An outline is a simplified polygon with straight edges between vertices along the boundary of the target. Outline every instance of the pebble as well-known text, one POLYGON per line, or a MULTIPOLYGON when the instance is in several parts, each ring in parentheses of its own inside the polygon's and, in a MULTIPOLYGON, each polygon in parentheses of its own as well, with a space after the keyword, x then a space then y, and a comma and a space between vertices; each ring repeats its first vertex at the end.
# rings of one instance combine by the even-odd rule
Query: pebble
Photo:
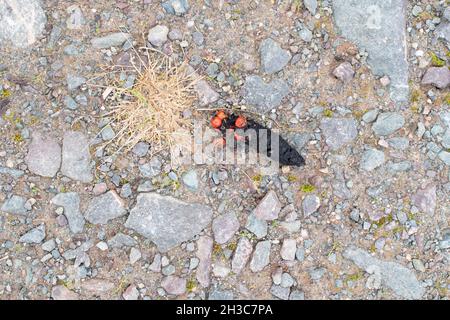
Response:
POLYGON ((151 28, 148 34, 148 40, 152 45, 156 47, 160 47, 165 43, 167 42, 168 38, 169 28, 166 26, 162 25, 158 25, 152 28, 151 28))
POLYGON ((269 261, 270 255, 271 245, 270 241, 267 240, 265 241, 258 242, 253 253, 252 259, 250 263, 250 268, 252 272, 259 272, 261 271, 269 264, 270 260, 269 261))

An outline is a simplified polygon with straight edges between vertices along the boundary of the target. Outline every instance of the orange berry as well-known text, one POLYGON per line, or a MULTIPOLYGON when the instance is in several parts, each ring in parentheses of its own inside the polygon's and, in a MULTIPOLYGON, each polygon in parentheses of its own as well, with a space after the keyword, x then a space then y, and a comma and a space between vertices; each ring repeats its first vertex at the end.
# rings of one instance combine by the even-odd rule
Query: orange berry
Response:
POLYGON ((218 118, 220 117, 214 116, 216 117, 212 118, 211 122, 211 126, 216 129, 220 128, 222 125, 222 119, 218 118))
POLYGON ((245 117, 241 116, 240 116, 236 119, 235 124, 235 126, 238 128, 242 128, 246 127, 247 123, 247 121, 245 117))
POLYGON ((227 114, 222 110, 221 110, 216 113, 216 117, 221 118, 219 119, 223 120, 227 118, 227 114))

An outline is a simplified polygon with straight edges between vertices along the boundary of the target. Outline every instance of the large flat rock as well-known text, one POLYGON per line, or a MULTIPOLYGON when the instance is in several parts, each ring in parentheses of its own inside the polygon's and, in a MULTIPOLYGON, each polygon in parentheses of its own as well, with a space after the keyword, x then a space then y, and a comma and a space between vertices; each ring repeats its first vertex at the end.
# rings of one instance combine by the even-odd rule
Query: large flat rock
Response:
POLYGON ((45 177, 54 177, 60 168, 61 162, 61 148, 59 145, 57 140, 40 132, 35 132, 32 136, 32 140, 28 148, 28 153, 25 159, 29 170, 33 173, 45 177))
POLYGON ((3 46, 5 42, 9 42, 14 46, 20 48, 24 48, 33 44, 41 35, 44 29, 47 19, 40 0, 0 0, 0 46, 3 46))
POLYGON ((62 163, 61 170, 62 174, 72 179, 86 183, 92 182, 93 177, 91 165, 91 158, 89 150, 89 142, 85 135, 80 132, 73 131, 69 131, 64 134, 62 153, 62 163))
POLYGON ((368 62, 371 67, 374 74, 378 76, 388 75, 391 81, 390 94, 393 101, 400 105, 405 104, 408 100, 409 91, 408 80, 408 70, 406 40, 406 10, 407 0, 401 0, 389 1, 383 0, 333 0, 334 19, 337 27, 343 36, 368 52, 368 62))
POLYGON ((177 246, 183 242, 191 239, 209 225, 212 219, 212 209, 205 205, 194 203, 187 203, 169 196, 163 196, 153 193, 144 193, 137 196, 137 204, 131 211, 128 219, 125 224, 126 227, 134 230, 143 236, 153 241, 161 252, 165 252, 177 246))

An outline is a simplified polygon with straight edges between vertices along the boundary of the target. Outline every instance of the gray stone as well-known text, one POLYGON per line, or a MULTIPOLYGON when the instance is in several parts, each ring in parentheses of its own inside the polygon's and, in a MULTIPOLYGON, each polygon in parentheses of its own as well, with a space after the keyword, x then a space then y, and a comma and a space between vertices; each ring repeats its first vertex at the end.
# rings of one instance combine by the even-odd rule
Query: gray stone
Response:
POLYGON ((296 240, 294 239, 285 239, 283 242, 280 253, 283 260, 286 260, 291 261, 295 260, 296 250, 296 240))
POLYGON ((127 33, 119 32, 115 33, 114 33, 101 37, 97 37, 92 39, 91 42, 92 46, 97 49, 107 49, 111 47, 115 47, 123 45, 126 41, 131 39, 131 35, 127 33))
POLYGON ((145 164, 139 165, 139 170, 142 176, 148 178, 150 178, 156 176, 160 174, 162 165, 161 160, 157 157, 153 157, 150 162, 145 164))
POLYGON ((178 29, 174 29, 170 31, 168 35, 169 39, 173 41, 180 40, 182 40, 183 36, 183 33, 178 29))
POLYGON ((255 250, 253 254, 252 259, 250 263, 250 268, 252 272, 259 272, 261 271, 269 264, 271 244, 269 240, 265 240, 267 241, 262 241, 257 243, 255 250))
POLYGON ((56 247, 56 241, 54 239, 50 239, 42 244, 41 247, 44 251, 50 252, 54 250, 56 247))
POLYGON ((374 74, 381 77, 385 75, 389 77, 391 81, 390 91, 392 100, 400 104, 405 104, 408 100, 409 89, 408 80, 408 69, 406 41, 406 12, 407 0, 392 1, 378 0, 333 0, 333 11, 335 22, 342 35, 356 44, 359 48, 367 51, 369 55, 367 60, 374 74))
POLYGON ((59 145, 57 140, 47 135, 47 136, 39 132, 34 132, 32 135, 32 140, 28 148, 28 152, 25 161, 30 171, 35 174, 45 177, 54 177, 58 171, 61 165, 61 148, 59 145))
POLYGON ((437 200, 436 191, 436 185, 432 184, 430 184, 423 189, 419 189, 416 193, 416 194, 412 196, 412 200, 415 206, 420 210, 425 213, 429 215, 434 215, 436 206, 436 198, 437 200))
POLYGON ((183 173, 182 179, 183 183, 186 187, 192 191, 197 191, 199 186, 199 183, 197 173, 195 170, 191 170, 184 174, 183 173))
POLYGON ((254 210, 253 214, 254 214, 256 218, 263 220, 273 220, 277 219, 279 214, 281 210, 281 204, 274 190, 270 190, 260 202, 254 210))
POLYGON ((364 152, 361 159, 360 165, 360 169, 370 172, 382 165, 385 161, 385 157, 384 152, 381 151, 376 149, 369 149, 364 152))
POLYGON ((308 217, 309 216, 318 210, 320 206, 320 199, 318 196, 314 195, 306 195, 302 202, 302 206, 304 217, 308 217))
POLYGON ((127 183, 121 187, 120 196, 123 198, 128 198, 132 195, 132 191, 131 184, 127 183))
POLYGON ((332 118, 333 119, 327 118, 321 121, 320 127, 324 134, 327 145, 333 150, 337 150, 342 147, 352 142, 356 138, 358 133, 356 121, 353 119, 342 118, 338 119, 332 118))
POLYGON ((74 192, 69 192, 67 193, 61 193, 52 198, 51 202, 55 205, 59 206, 64 208, 64 215, 68 221, 69 229, 74 233, 79 233, 83 232, 85 221, 83 216, 80 211, 80 198, 78 194, 74 192))
POLYGON ((281 275, 281 287, 285 288, 289 288, 295 285, 295 279, 289 274, 285 272, 281 275))
POLYGON ((253 250, 252 244, 251 244, 250 240, 244 237, 242 237, 239 241, 237 245, 236 250, 233 257, 231 265, 232 266, 232 270, 235 274, 239 274, 245 267, 248 261, 253 250))
POLYGON ((362 120, 367 123, 371 123, 375 121, 379 113, 379 110, 377 109, 373 109, 367 112, 363 115, 362 120))
POLYGON ((212 230, 214 235, 214 239, 216 243, 223 244, 227 243, 234 235, 239 229, 240 225, 235 213, 231 212, 230 213, 226 213, 214 219, 212 225, 212 230))
POLYGON ((438 39, 443 39, 447 42, 447 46, 449 46, 450 44, 450 23, 448 22, 444 22, 446 23, 441 23, 435 31, 435 33, 438 39))
POLYGON ((210 285, 211 261, 213 246, 213 241, 211 237, 207 236, 201 236, 197 242, 197 252, 196 254, 199 260, 199 265, 198 263, 196 274, 196 278, 200 285, 205 288, 210 285))
POLYGON ((24 175, 25 173, 24 171, 16 169, 5 167, 0 166, 0 175, 8 175, 14 178, 14 179, 18 179, 24 175))
POLYGON ((13 195, 10 198, 6 199, 2 206, 0 210, 4 212, 16 215, 27 215, 28 211, 25 207, 27 200, 21 196, 13 195))
POLYGON ((143 157, 146 156, 150 148, 149 144, 144 142, 139 142, 134 146, 132 150, 133 154, 134 154, 139 157, 143 157))
POLYGON ((308 43, 312 41, 313 37, 313 34, 311 30, 303 24, 300 23, 298 26, 298 34, 300 38, 304 41, 308 43))
POLYGON ((167 26, 161 25, 157 25, 149 30, 148 36, 148 40, 153 46, 158 47, 162 46, 163 44, 167 42, 168 38, 169 29, 167 26))
POLYGON ((289 300, 305 300, 305 297, 304 293, 298 290, 293 290, 290 295, 289 298, 289 300))
POLYGON ((188 12, 189 6, 188 0, 170 0, 166 1, 161 4, 163 8, 167 13, 179 16, 181 16, 188 12))
POLYGON ((402 150, 406 150, 409 146, 409 140, 408 138, 400 137, 395 137, 387 140, 388 144, 395 149, 402 150))
POLYGON ((130 264, 134 264, 139 260, 141 259, 142 255, 139 249, 132 247, 130 251, 129 260, 130 258, 130 264))
POLYGON ((161 252, 165 252, 185 241, 190 240, 210 224, 212 217, 212 210, 207 206, 195 203, 187 203, 171 197, 162 196, 154 193, 138 194, 136 206, 131 211, 125 226, 148 238, 155 243, 161 252))
POLYGON ((303 1, 306 8, 313 16, 314 14, 315 16, 318 5, 318 4, 317 0, 305 0, 303 1))
POLYGON ((376 121, 372 127, 372 129, 376 135, 381 136, 386 136, 391 134, 403 127, 405 123, 404 117, 400 113, 392 112, 387 112, 379 115, 376 121))
POLYGON ((445 151, 441 151, 438 155, 439 159, 443 162, 448 166, 450 166, 450 152, 445 151))
POLYGON ((440 89, 444 89, 448 87, 450 83, 450 70, 445 66, 443 67, 432 67, 428 69, 422 79, 422 84, 425 85, 432 85, 440 89))
POLYGON ((230 290, 223 290, 219 288, 215 287, 210 291, 210 292, 208 296, 208 300, 232 300, 234 299, 234 295, 232 291, 230 290))
POLYGON ((125 215, 126 211, 123 200, 119 197, 115 191, 108 191, 107 193, 93 198, 89 204, 88 208, 84 214, 86 220, 93 224, 107 224, 111 220, 125 215))
POLYGON ((268 228, 267 222, 264 220, 258 219, 253 213, 249 215, 247 220, 246 229, 253 233, 257 238, 258 239, 264 238, 267 234, 268 228))
POLYGON ((194 89, 197 93, 200 106, 204 107, 217 101, 220 97, 220 95, 209 85, 207 81, 201 79, 194 84, 194 89))
POLYGON ((81 10, 78 5, 71 5, 66 10, 69 15, 69 16, 66 22, 66 25, 69 30, 77 30, 82 28, 85 23, 85 19, 81 10))
POLYGON ((447 149, 450 149, 450 129, 447 129, 442 138, 442 146, 447 149))
POLYGON ((284 288, 280 286, 274 285, 273 284, 270 290, 271 294, 277 298, 281 299, 282 300, 289 300, 290 290, 289 288, 284 288))
POLYGON ((89 150, 89 141, 81 132, 69 131, 64 134, 63 140, 61 173, 66 176, 74 180, 80 181, 84 183, 89 183, 94 179, 91 170, 91 158, 89 150))
POLYGON ((0 6, 0 43, 2 47, 4 46, 6 41, 11 42, 13 46, 20 48, 28 47, 37 41, 43 32, 47 21, 47 19, 40 0, 3 0, 0 6))
POLYGON ((196 31, 192 33, 192 38, 194 42, 197 46, 202 46, 204 43, 204 37, 202 33, 198 31, 196 31))
POLYGON ((23 235, 19 238, 19 242, 31 244, 38 244, 42 242, 45 238, 46 234, 45 229, 45 225, 42 224, 32 229, 23 235))
POLYGON ((406 299, 421 299, 425 291, 423 285, 418 281, 414 273, 406 267, 394 262, 383 261, 373 257, 368 253, 362 249, 351 246, 344 251, 344 257, 354 262, 358 267, 364 269, 366 272, 373 273, 374 268, 380 274, 383 284, 391 289, 396 295, 406 299))
POLYGON ((187 283, 186 279, 174 276, 167 276, 162 280, 161 285, 161 286, 168 294, 173 295, 181 295, 185 293, 186 289, 186 283, 187 283))
POLYGON ((355 72, 353 69, 352 65, 348 62, 343 62, 338 66, 334 69, 333 74, 335 77, 343 82, 349 82, 353 79, 355 72))
POLYGON ((247 103, 257 108, 260 112, 264 113, 269 111, 279 106, 284 98, 289 94, 289 88, 286 82, 280 79, 276 79, 269 83, 265 83, 263 79, 259 76, 251 75, 252 76, 247 76, 244 85, 242 89, 242 95, 247 103))
POLYGON ((109 141, 113 139, 114 139, 115 135, 116 135, 114 131, 110 125, 106 125, 108 126, 103 127, 101 131, 101 134, 103 141, 109 141))
POLYGON ((75 110, 79 107, 78 106, 76 102, 73 98, 69 96, 65 96, 64 101, 64 103, 67 109, 71 110, 75 110))
POLYGON ((291 55, 289 51, 281 48, 279 44, 272 39, 268 38, 263 41, 260 46, 261 62, 262 69, 264 73, 272 74, 282 70, 288 63, 291 59, 291 55))
POLYGON ((130 236, 119 232, 109 240, 107 242, 108 246, 112 248, 120 249, 124 247, 133 247, 137 245, 137 241, 130 236))
POLYGON ((408 171, 410 170, 412 166, 410 162, 408 161, 399 161, 401 162, 389 163, 388 166, 388 171, 392 173, 403 172, 408 171))
POLYGON ((63 285, 57 285, 52 288, 51 294, 51 298, 54 300, 60 300, 64 301, 71 300, 79 300, 79 298, 78 294, 70 290, 66 287, 63 285))
POLYGON ((78 88, 86 82, 86 78, 84 78, 84 77, 72 74, 67 74, 66 79, 67 84, 69 92, 70 91, 72 91, 78 88))

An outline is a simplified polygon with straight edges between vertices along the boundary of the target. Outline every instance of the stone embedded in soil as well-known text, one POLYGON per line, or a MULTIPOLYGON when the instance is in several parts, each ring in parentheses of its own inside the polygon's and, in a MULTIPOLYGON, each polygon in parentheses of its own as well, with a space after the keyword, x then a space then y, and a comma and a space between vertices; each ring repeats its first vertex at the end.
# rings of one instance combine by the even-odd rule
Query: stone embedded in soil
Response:
POLYGON ((69 192, 67 193, 61 193, 52 198, 51 202, 55 205, 59 206, 64 208, 64 213, 63 213, 66 218, 68 222, 69 228, 73 233, 79 233, 83 232, 85 221, 83 216, 80 211, 80 198, 78 194, 74 192, 69 192))
POLYGON ((281 210, 281 204, 275 191, 270 190, 260 202, 253 212, 256 218, 263 220, 273 220, 277 219, 279 214, 281 210))
POLYGON ((115 191, 106 192, 108 193, 93 198, 89 204, 88 208, 84 214, 86 220, 93 224, 106 224, 110 221, 114 219, 122 216, 126 214, 126 209, 125 209, 123 200, 119 197, 115 191))
POLYGON ((101 37, 97 37, 92 39, 91 42, 92 46, 97 49, 107 49, 111 47, 115 47, 123 45, 127 40, 131 39, 131 35, 127 33, 119 32, 115 33, 114 33, 101 37))
POLYGON ((288 63, 291 59, 291 55, 289 51, 282 49, 278 43, 272 39, 268 38, 268 39, 263 40, 260 46, 261 62, 262 69, 265 73, 272 74, 282 70, 288 63))
POLYGON ((334 69, 333 74, 335 77, 343 82, 349 82, 353 79, 355 72, 353 69, 352 65, 348 62, 343 62, 338 66, 334 69))
POLYGON ((45 238, 46 234, 45 225, 44 226, 43 224, 30 230, 19 238, 19 242, 30 244, 38 244, 42 242, 45 238))
POLYGON ((46 14, 41 5, 43 3, 39 0, 2 0, 0 7, 0 43, 4 44, 5 40, 11 42, 13 46, 20 48, 28 47, 37 41, 41 36, 44 30, 47 20, 46 14))
POLYGON ((112 248, 117 248, 119 249, 125 247, 132 247, 137 245, 137 241, 130 236, 119 232, 109 240, 108 240, 107 244, 112 248))
POLYGON ((381 136, 386 136, 391 134, 395 132, 404 126, 405 122, 404 116, 399 113, 393 112, 386 112, 379 115, 375 123, 373 124, 372 129, 376 135, 381 136))
POLYGON ((139 170, 142 176, 147 178, 151 178, 160 174, 162 165, 161 160, 157 157, 153 157, 150 161, 150 162, 140 165, 139 166, 139 170))
POLYGON ((239 241, 236 248, 231 264, 232 268, 232 270, 235 274, 239 274, 245 267, 248 261, 253 250, 253 247, 249 239, 245 238, 247 237, 242 237, 239 241))
POLYGON ((269 111, 279 106, 284 98, 289 94, 289 86, 283 80, 277 79, 272 80, 270 83, 266 83, 261 77, 253 75, 247 76, 244 84, 242 90, 242 95, 247 103, 257 108, 260 112, 264 113, 269 111))
POLYGON ((318 196, 314 195, 306 195, 302 202, 302 206, 304 217, 308 217, 309 216, 318 210, 320 206, 320 199, 318 196))
POLYGON ((167 26, 161 25, 157 25, 149 30, 148 36, 148 40, 153 46, 158 47, 162 46, 168 39, 169 28, 167 26))
POLYGON ((270 262, 270 254, 271 244, 269 240, 264 241, 258 242, 255 248, 250 264, 250 268, 252 272, 259 272, 263 270, 270 262))
POLYGON ((57 285, 52 288, 51 294, 51 298, 54 300, 79 300, 79 295, 76 293, 70 290, 66 287, 63 285, 57 285))
POLYGON ((376 149, 369 149, 364 152, 361 159, 360 165, 360 169, 370 172, 379 167, 385 162, 385 157, 384 152, 376 149))
POLYGON ((11 197, 5 200, 0 210, 4 212, 16 215, 27 215, 28 211, 25 207, 27 200, 21 196, 13 195, 11 197))
POLYGON ((189 189, 194 192, 198 190, 199 184, 198 176, 196 170, 189 170, 189 171, 184 174, 183 173, 182 180, 184 185, 189 189))
POLYGON ((277 298, 283 300, 289 300, 290 290, 289 288, 284 288, 280 286, 274 285, 273 284, 270 290, 271 294, 277 298))
POLYGON ((210 224, 212 217, 212 210, 208 206, 196 203, 188 203, 169 196, 163 196, 153 193, 138 195, 136 205, 131 211, 125 226, 135 231, 154 242, 160 251, 165 252, 185 241, 189 240, 199 233, 210 224))
POLYGON ((208 82, 202 79, 202 80, 197 81, 194 85, 194 89, 198 95, 198 99, 200 106, 204 107, 209 105, 217 101, 220 97, 220 96, 208 83, 208 82))
POLYGON ((416 193, 416 194, 412 196, 412 200, 415 206, 421 211, 430 215, 434 215, 436 206, 436 202, 437 198, 436 193, 436 185, 432 184, 430 184, 423 189, 419 189, 416 193))
POLYGON ((82 28, 85 23, 85 19, 81 10, 79 6, 75 5, 71 5, 66 10, 69 15, 68 19, 66 21, 66 25, 68 29, 73 30, 77 30, 82 28))
POLYGON ((14 179, 18 179, 24 175, 25 173, 24 171, 16 169, 5 167, 0 166, 0 175, 8 175, 14 178, 14 179))
POLYGON ((69 131, 64 134, 63 140, 61 173, 66 176, 74 180, 80 181, 86 183, 93 181, 93 175, 91 171, 91 158, 89 148, 89 142, 85 135, 80 132, 73 131, 69 131))
POLYGON ((396 295, 406 299, 421 299, 425 291, 424 287, 417 279, 414 272, 398 263, 394 262, 388 262, 380 260, 372 256, 367 252, 359 248, 351 246, 344 251, 344 257, 354 262, 358 267, 363 269, 367 272, 373 273, 375 268, 381 276, 383 284, 391 289, 396 295))
POLYGON ((86 78, 84 78, 84 77, 68 73, 66 77, 66 80, 69 92, 70 91, 72 91, 78 88, 85 83, 86 83, 86 78))
POLYGON ((186 283, 187 283, 186 279, 174 276, 166 276, 161 282, 161 286, 168 294, 173 295, 181 295, 185 293, 186 291, 186 283))
POLYGON ((357 124, 354 119, 340 118, 334 118, 330 119, 328 118, 321 121, 320 127, 323 132, 327 144, 332 150, 336 150, 352 142, 356 138, 358 133, 357 128, 357 124))
POLYGON ((114 283, 104 279, 90 279, 86 280, 81 283, 81 287, 82 291, 87 291, 94 294, 99 295, 104 294, 110 292, 115 289, 115 285, 114 283))
POLYGON ((438 155, 439 158, 443 163, 444 161, 445 165, 450 166, 450 152, 444 151, 445 150, 441 151, 438 155))
POLYGON ((184 15, 189 9, 189 5, 188 0, 167 0, 161 4, 163 8, 167 13, 175 15, 180 16, 184 15))
POLYGON ((135 285, 131 285, 127 287, 127 289, 123 292, 122 296, 124 300, 131 301, 138 300, 139 296, 139 292, 135 285))
POLYGON ((197 242, 197 252, 196 254, 199 261, 196 272, 196 278, 199 283, 202 287, 208 287, 210 284, 211 260, 213 247, 213 241, 211 237, 207 236, 201 236, 197 242))
POLYGON ((316 0, 304 0, 303 2, 307 10, 313 15, 315 16, 318 5, 318 1, 316 0))
POLYGON ((296 252, 296 240, 294 239, 285 239, 283 242, 280 253, 283 260, 291 261, 295 260, 296 252))
POLYGON ((45 136, 43 133, 37 132, 32 133, 32 139, 28 148, 28 152, 25 161, 30 171, 35 174, 45 177, 54 177, 58 171, 61 165, 61 148, 59 145, 57 140, 49 136, 45 136))
POLYGON ((422 84, 425 85, 432 85, 440 89, 444 89, 448 87, 450 84, 450 70, 445 66, 443 67, 432 67, 428 69, 422 79, 422 84))
POLYGON ((256 237, 258 239, 264 238, 267 234, 268 230, 268 225, 266 221, 265 220, 259 219, 253 213, 249 215, 247 220, 246 229, 253 233, 256 237))
POLYGON ((235 213, 231 212, 230 213, 226 213, 214 219, 212 225, 212 230, 214 235, 214 239, 218 244, 223 244, 229 241, 239 229, 240 225, 235 213))
POLYGON ((393 101, 400 104, 405 104, 408 100, 409 90, 408 79, 409 71, 408 69, 406 41, 406 14, 407 0, 390 1, 380 0, 362 0, 358 1, 338 0, 332 0, 334 20, 338 29, 344 37, 358 45, 359 49, 365 49, 368 53, 368 62, 376 76, 387 76, 391 79, 390 94, 393 101))

